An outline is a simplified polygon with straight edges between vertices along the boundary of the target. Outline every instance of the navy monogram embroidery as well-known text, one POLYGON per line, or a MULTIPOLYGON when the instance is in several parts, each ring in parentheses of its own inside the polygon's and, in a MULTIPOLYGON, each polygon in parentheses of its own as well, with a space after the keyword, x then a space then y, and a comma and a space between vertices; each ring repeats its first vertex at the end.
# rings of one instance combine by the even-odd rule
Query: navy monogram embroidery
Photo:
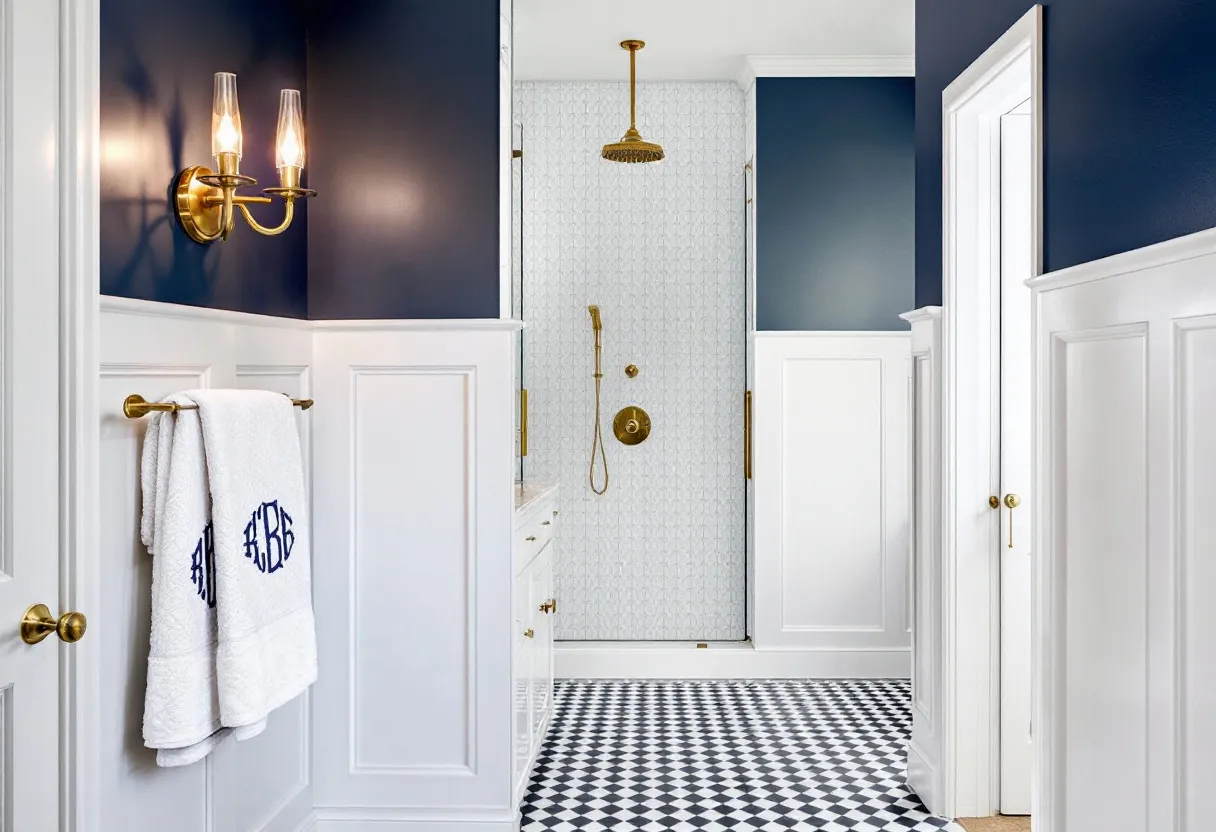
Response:
POLYGON ((192 554, 191 561, 191 580, 195 587, 198 595, 211 609, 216 607, 216 585, 214 553, 214 539, 212 523, 208 522, 192 554))
POLYGON ((263 503, 253 513, 245 529, 244 555, 263 573, 271 574, 282 568, 290 557, 295 541, 295 535, 292 529, 293 519, 279 504, 277 500, 263 503))

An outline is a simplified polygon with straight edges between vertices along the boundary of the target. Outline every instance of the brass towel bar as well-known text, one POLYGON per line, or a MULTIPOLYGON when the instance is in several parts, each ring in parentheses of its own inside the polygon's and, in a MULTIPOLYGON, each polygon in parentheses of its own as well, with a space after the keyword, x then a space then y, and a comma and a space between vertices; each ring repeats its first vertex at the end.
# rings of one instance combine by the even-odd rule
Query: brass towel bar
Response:
MULTIPOLYGON (((142 418, 152 412, 166 412, 175 413, 182 410, 198 410, 198 405, 183 405, 167 402, 148 402, 138 394, 131 394, 123 401, 123 412, 126 417, 132 419, 142 418)), ((292 399, 292 404, 304 410, 311 408, 314 403, 313 399, 292 399)))

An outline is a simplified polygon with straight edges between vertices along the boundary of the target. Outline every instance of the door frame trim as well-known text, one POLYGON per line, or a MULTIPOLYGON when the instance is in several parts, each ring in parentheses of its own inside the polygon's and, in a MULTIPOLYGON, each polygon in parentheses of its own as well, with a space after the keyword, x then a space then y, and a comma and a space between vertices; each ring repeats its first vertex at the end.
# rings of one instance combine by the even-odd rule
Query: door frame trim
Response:
MULTIPOLYGON (((990 555, 1000 513, 987 511, 986 500, 996 489, 992 431, 999 416, 992 360, 1000 333, 994 313, 1000 277, 999 248, 992 240, 999 231, 999 133, 991 123, 1025 98, 1031 98, 1032 136, 1032 276, 1042 273, 1042 7, 1036 4, 943 91, 943 308, 942 485, 944 777, 946 810, 953 816, 991 816, 999 807, 999 662, 999 562, 990 555)), ((1039 633, 1032 620, 1035 668, 1037 673, 1039 633)), ((1044 781, 1036 770, 1036 787, 1044 781)))
MULTIPOLYGON (((98 491, 99 424, 97 420, 99 288, 100 0, 60 0, 60 125, 58 141, 60 220, 60 484, 60 608, 80 610, 90 614, 100 609, 100 571, 98 491)), ((92 638, 60 650, 60 828, 66 832, 102 832, 100 796, 101 661, 99 632, 106 626, 95 618, 92 638)))

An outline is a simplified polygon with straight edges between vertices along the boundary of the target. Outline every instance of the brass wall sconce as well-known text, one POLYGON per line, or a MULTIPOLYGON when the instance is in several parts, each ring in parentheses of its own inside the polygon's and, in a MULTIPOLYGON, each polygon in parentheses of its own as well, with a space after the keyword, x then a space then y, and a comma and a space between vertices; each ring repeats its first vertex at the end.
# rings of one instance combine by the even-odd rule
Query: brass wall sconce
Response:
POLYGON ((276 162, 280 187, 263 189, 264 196, 245 196, 237 194, 238 189, 257 185, 256 179, 238 173, 243 141, 235 73, 219 72, 215 74, 212 122, 212 151, 217 163, 218 173, 200 165, 188 167, 179 174, 175 193, 176 213, 183 229, 192 240, 204 244, 227 239, 235 224, 236 210, 240 211, 249 226, 262 235, 278 235, 289 227, 293 219, 295 200, 314 197, 315 191, 301 187, 301 176, 304 164, 304 131, 299 90, 281 89, 276 142, 276 162), (281 224, 273 228, 262 226, 252 217, 247 204, 271 204, 273 196, 283 199, 286 205, 285 216, 281 224))

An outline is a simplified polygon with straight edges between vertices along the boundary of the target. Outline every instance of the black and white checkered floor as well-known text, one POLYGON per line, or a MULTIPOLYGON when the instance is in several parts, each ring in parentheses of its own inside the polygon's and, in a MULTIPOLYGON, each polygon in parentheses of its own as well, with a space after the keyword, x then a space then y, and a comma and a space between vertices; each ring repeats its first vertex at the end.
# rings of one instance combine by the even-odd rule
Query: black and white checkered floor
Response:
POLYGON ((958 828, 930 815, 905 784, 906 746, 910 729, 910 691, 906 681, 558 681, 555 716, 523 804, 523 832, 583 832, 643 830, 651 832, 747 832, 754 830, 821 830, 825 832, 916 832, 958 828))

